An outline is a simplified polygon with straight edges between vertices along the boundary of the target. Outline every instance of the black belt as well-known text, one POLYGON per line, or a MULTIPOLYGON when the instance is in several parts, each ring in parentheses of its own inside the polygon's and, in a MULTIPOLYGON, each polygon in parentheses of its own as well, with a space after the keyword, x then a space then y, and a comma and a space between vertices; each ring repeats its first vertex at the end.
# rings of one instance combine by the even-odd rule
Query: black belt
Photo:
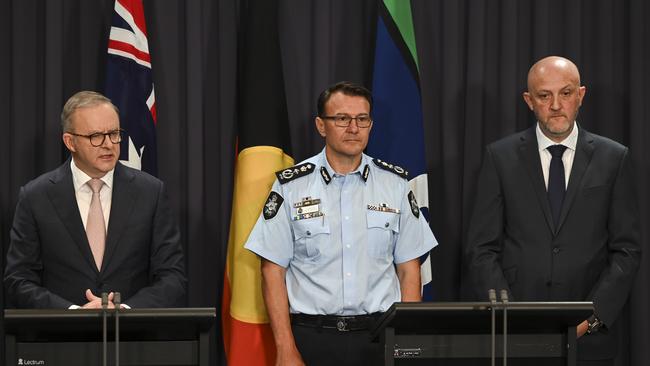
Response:
POLYGON ((291 324, 317 328, 331 329, 335 329, 341 332, 363 330, 367 330, 371 328, 382 313, 375 313, 367 315, 344 316, 324 315, 291 314, 291 324))

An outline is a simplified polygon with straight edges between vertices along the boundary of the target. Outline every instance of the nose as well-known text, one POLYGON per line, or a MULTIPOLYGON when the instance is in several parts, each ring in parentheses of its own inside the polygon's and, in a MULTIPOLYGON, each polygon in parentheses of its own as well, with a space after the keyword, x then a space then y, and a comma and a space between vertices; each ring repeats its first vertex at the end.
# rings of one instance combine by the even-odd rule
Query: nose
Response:
POLYGON ((551 110, 557 111, 557 110, 561 109, 561 105, 559 101, 559 97, 553 97, 550 106, 551 110))
POLYGON ((109 136, 108 135, 104 135, 104 139, 100 147, 106 148, 110 148, 113 144, 111 141, 109 136))
POLYGON ((359 129, 358 125, 357 124, 357 120, 358 119, 354 118, 350 121, 349 127, 348 125, 347 130, 350 133, 358 133, 359 129))

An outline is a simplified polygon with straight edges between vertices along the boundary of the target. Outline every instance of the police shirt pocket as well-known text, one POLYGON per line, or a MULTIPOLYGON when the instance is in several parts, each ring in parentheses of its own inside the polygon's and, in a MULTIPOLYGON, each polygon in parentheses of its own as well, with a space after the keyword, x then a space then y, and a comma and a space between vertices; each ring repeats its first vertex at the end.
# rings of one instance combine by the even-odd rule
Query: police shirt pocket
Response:
POLYGON ((318 258, 322 252, 320 246, 329 241, 330 228, 326 220, 322 217, 317 217, 315 218, 297 220, 293 221, 294 245, 294 253, 297 257, 308 258, 313 260, 318 258))
POLYGON ((394 238, 399 232, 399 216, 397 213, 389 212, 385 212, 369 210, 367 214, 368 240, 368 248, 370 253, 373 257, 381 259, 389 257, 393 250, 394 242, 394 238))

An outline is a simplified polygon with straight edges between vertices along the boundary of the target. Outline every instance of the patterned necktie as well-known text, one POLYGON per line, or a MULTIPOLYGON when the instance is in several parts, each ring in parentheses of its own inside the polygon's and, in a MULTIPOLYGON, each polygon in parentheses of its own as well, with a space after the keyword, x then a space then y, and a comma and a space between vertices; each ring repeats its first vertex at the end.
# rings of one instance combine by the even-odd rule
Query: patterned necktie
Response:
POLYGON ((102 180, 94 178, 87 182, 92 191, 92 198, 89 209, 86 228, 87 238, 98 270, 101 270, 102 260, 104 255, 106 234, 105 229, 105 224, 100 197, 100 191, 104 183, 102 180))
POLYGON ((557 228, 558 223, 566 189, 564 166, 562 159, 563 154, 567 147, 563 145, 552 145, 546 149, 551 153, 552 157, 549 170, 548 188, 547 191, 550 205, 555 227, 557 228))

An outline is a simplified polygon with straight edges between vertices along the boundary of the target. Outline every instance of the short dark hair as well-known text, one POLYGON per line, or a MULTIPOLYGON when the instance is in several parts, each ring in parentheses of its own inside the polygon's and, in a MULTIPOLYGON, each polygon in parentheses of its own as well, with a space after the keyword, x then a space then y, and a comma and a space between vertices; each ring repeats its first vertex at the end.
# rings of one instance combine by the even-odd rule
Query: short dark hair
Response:
POLYGON ((372 96, 369 90, 362 86, 348 81, 341 81, 325 89, 320 95, 317 102, 317 112, 319 117, 323 117, 325 114, 325 106, 333 94, 339 92, 348 96, 357 96, 364 97, 369 103, 370 110, 372 110, 372 96))

